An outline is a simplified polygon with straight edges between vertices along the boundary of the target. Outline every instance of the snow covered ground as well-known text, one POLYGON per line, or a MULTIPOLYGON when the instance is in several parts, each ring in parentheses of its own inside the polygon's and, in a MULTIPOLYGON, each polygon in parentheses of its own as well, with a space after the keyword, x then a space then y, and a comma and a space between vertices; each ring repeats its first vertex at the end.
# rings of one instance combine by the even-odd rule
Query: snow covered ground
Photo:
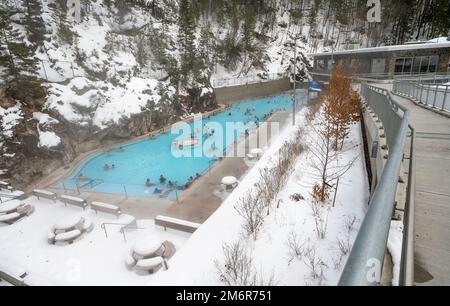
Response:
POLYGON ((142 285, 148 283, 155 275, 141 275, 127 269, 125 265, 125 256, 134 242, 144 237, 155 235, 161 239, 173 242, 178 250, 182 247, 190 235, 182 232, 168 230, 166 233, 162 228, 155 226, 153 220, 138 220, 139 230, 129 230, 125 231, 127 243, 119 231, 120 226, 106 225, 108 239, 105 235, 105 231, 101 227, 103 223, 119 223, 130 216, 123 216, 119 219, 112 215, 98 213, 88 210, 84 211, 76 207, 66 207, 60 202, 54 203, 48 200, 38 200, 33 197, 22 201, 35 206, 35 212, 12 225, 0 225, 0 270, 5 271, 25 271, 28 275, 25 279, 28 283, 36 285, 52 284, 59 285, 142 285), (93 232, 87 234, 71 245, 50 245, 47 241, 47 233, 57 220, 68 215, 88 217, 95 225, 93 232))
MULTIPOLYGON (((310 155, 307 150, 301 154, 285 187, 279 195, 277 203, 273 203, 272 212, 265 218, 263 228, 256 241, 243 236, 242 230, 243 220, 237 213, 234 207, 238 201, 259 179, 259 171, 273 162, 279 149, 285 141, 294 137, 294 128, 290 127, 285 130, 256 165, 248 174, 235 191, 226 199, 222 205, 189 240, 180 252, 176 254, 172 261, 170 270, 158 274, 154 279, 150 280, 150 284, 179 285, 222 285, 217 270, 217 263, 223 263, 223 244, 231 244, 240 240, 244 241, 246 251, 253 257, 253 265, 261 280, 267 282, 271 279, 278 285, 336 285, 345 263, 350 249, 366 211, 369 195, 369 191, 364 159, 360 126, 356 124, 351 129, 347 145, 356 147, 344 154, 343 159, 350 160, 357 156, 356 162, 349 172, 341 179, 334 207, 326 205, 323 209, 323 217, 327 219, 327 231, 325 239, 317 239, 317 232, 311 206, 312 201, 310 191, 315 183, 310 155), (301 194, 306 199, 296 202, 290 197, 295 193, 301 194), (313 275, 313 268, 317 271, 322 270, 323 274, 319 279, 313 275), (298 253, 291 245, 296 245, 298 253)), ((297 117, 300 126, 306 126, 305 109, 297 117)))
POLYGON ((392 221, 387 245, 389 252, 391 255, 394 267, 393 268, 393 274, 392 285, 397 286, 399 285, 400 268, 402 251, 403 231, 403 221, 392 221))

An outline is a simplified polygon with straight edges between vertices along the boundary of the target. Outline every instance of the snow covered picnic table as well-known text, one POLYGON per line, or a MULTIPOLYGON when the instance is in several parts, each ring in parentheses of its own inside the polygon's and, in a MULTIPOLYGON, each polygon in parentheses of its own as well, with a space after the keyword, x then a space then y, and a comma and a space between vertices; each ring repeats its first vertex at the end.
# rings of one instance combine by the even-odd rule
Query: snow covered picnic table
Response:
POLYGON ((58 220, 54 225, 54 230, 56 231, 60 230, 62 231, 66 231, 74 229, 80 227, 84 221, 83 217, 76 215, 72 215, 74 216, 67 216, 58 220))
POLYGON ((133 247, 133 251, 137 256, 148 257, 154 255, 162 246, 162 240, 155 236, 149 236, 151 237, 146 237, 136 242, 133 247))
POLYGON ((13 212, 16 212, 18 208, 22 205, 20 201, 14 200, 13 201, 7 202, 0 205, 0 214, 4 213, 5 214, 13 212))
POLYGON ((239 183, 239 182, 236 177, 231 176, 227 176, 222 179, 222 185, 226 186, 225 187, 225 189, 232 189, 236 187, 239 183))

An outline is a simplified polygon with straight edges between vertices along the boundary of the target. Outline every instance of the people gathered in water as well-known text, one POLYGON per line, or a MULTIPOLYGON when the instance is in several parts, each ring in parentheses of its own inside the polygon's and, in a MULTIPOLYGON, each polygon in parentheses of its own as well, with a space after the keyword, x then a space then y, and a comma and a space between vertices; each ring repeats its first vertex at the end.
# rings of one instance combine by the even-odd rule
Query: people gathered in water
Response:
POLYGON ((167 180, 161 173, 159 180, 161 184, 165 184, 165 183, 167 180))

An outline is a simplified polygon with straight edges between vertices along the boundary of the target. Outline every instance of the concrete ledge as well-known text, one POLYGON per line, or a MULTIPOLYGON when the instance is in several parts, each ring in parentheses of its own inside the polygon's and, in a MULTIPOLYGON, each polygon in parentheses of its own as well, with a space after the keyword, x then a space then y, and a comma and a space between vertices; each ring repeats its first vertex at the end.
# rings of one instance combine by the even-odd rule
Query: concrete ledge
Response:
POLYGON ((274 95, 284 91, 287 91, 291 89, 291 84, 289 79, 281 79, 283 80, 268 81, 254 84, 250 84, 235 86, 218 88, 214 89, 216 96, 217 102, 220 104, 231 104, 239 102, 246 99, 252 99, 264 97, 274 95))

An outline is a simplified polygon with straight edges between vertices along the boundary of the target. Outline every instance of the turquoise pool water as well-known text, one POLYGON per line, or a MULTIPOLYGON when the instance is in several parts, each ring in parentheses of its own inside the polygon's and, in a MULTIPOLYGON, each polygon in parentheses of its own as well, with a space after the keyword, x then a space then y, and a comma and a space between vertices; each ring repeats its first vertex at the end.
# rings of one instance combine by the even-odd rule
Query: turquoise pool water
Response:
MULTIPOLYGON (((124 145, 113 150, 96 155, 85 161, 75 170, 67 180, 59 183, 59 187, 70 189, 83 189, 92 191, 119 194, 125 194, 139 196, 175 198, 182 188, 176 186, 185 186, 191 176, 195 177, 197 173, 204 174, 218 159, 210 154, 193 157, 195 149, 191 149, 192 156, 186 156, 178 157, 173 154, 173 142, 181 137, 178 135, 174 135, 170 132, 162 134, 153 139, 147 139, 124 145), (175 183, 175 186, 168 186, 167 181, 164 185, 159 183, 160 175, 175 183), (148 178, 155 185, 145 186, 148 178), (103 169, 106 163, 111 167, 107 170, 103 169), (155 193, 155 188, 160 189, 161 193, 155 193)), ((231 107, 224 112, 189 124, 196 138, 203 141, 207 139, 215 145, 211 146, 215 151, 224 151, 237 140, 238 141, 245 136, 245 130, 257 128, 252 122, 262 122, 265 116, 276 110, 290 110, 292 106, 292 97, 289 93, 276 96, 255 100, 244 101, 231 107), (231 135, 226 135, 226 122, 241 122, 248 125, 240 128, 231 135), (204 135, 205 130, 211 133, 221 126, 225 137, 220 137, 220 133, 216 133, 212 136, 208 137, 204 135)), ((297 100, 298 105, 297 110, 305 103, 306 98, 303 93, 298 93, 297 100)), ((190 139, 192 135, 182 135, 181 139, 190 139)))

